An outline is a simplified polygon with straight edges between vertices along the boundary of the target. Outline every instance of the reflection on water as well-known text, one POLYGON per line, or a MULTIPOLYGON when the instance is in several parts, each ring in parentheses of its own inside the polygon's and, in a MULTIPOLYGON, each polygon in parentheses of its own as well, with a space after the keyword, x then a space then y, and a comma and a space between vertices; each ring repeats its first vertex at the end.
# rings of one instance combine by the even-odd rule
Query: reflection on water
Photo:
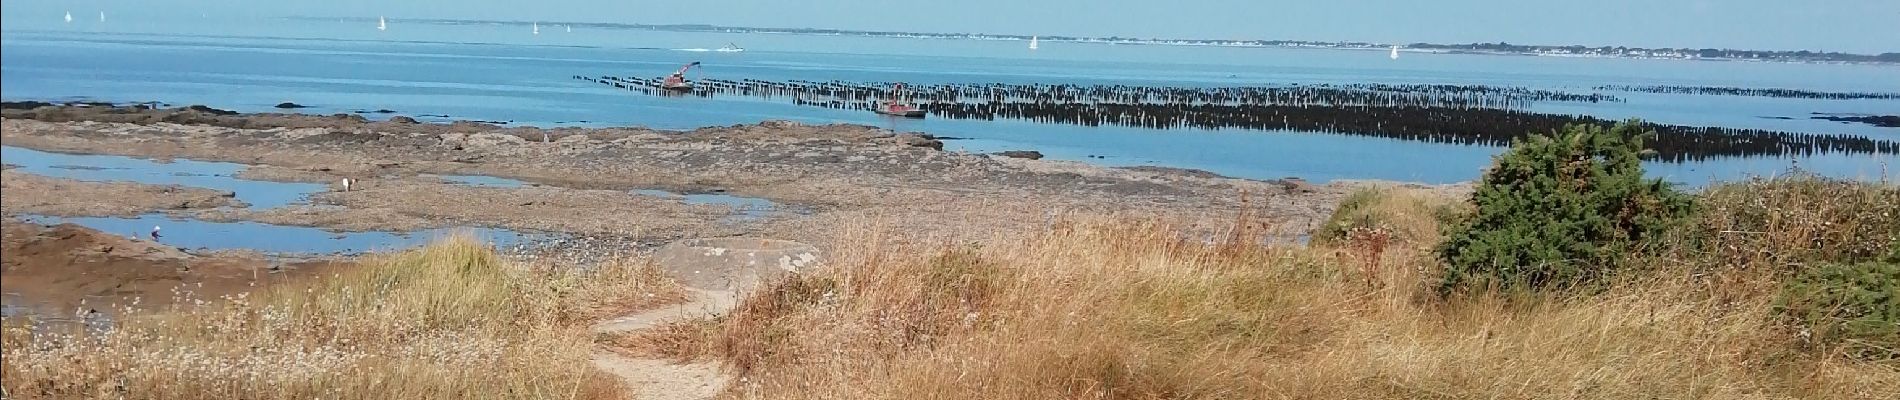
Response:
POLYGON ((165 185, 180 185, 234 192, 237 199, 257 208, 277 207, 303 201, 311 194, 326 190, 326 186, 320 184, 255 181, 235 178, 236 174, 247 166, 242 164, 178 159, 166 162, 112 155, 84 155, 47 152, 12 146, 0 147, 0 161, 19 166, 20 171, 38 175, 87 181, 118 181, 165 185))
POLYGON ((23 216, 28 223, 50 224, 73 223, 110 234, 120 234, 148 240, 153 227, 161 227, 159 242, 186 249, 221 250, 246 249, 272 253, 351 254, 376 251, 398 250, 420 245, 455 234, 468 234, 499 247, 537 240, 542 235, 524 234, 502 229, 474 228, 436 229, 405 233, 389 232, 332 232, 310 227, 276 225, 251 222, 214 222, 173 218, 161 215, 145 215, 132 218, 110 217, 71 217, 23 216))

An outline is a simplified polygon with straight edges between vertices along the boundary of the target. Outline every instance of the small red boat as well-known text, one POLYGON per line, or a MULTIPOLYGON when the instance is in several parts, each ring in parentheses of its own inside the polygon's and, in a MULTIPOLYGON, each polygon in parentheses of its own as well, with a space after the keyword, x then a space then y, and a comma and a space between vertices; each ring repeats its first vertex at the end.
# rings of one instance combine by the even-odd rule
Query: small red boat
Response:
POLYGON ((694 88, 693 84, 685 79, 684 74, 691 68, 701 64, 697 61, 684 66, 674 73, 663 79, 661 85, 661 89, 678 92, 691 92, 694 88))
POLYGON ((923 118, 927 115, 927 111, 910 104, 906 101, 900 100, 905 86, 901 83, 896 83, 892 91, 891 98, 878 104, 873 110, 878 114, 909 118, 923 118))

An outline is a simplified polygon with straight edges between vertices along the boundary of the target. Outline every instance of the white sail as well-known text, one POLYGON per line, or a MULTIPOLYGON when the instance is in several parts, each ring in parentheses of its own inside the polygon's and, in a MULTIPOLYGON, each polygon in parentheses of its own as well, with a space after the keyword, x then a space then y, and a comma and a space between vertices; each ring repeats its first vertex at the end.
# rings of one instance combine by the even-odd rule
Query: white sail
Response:
POLYGON ((379 17, 379 23, 377 29, 380 30, 386 30, 387 28, 386 23, 386 19, 383 17, 379 17))
POLYGON ((99 12, 99 21, 101 22, 105 22, 106 20, 106 15, 104 11, 99 12))
POLYGON ((1391 46, 1390 58, 1395 60, 1399 58, 1399 46, 1391 46))
POLYGON ((1038 49, 1039 45, 1039 40, 1038 36, 1031 35, 1033 36, 1029 44, 1029 49, 1034 50, 1038 49))
POLYGON ((64 17, 65 22, 69 23, 72 22, 73 18, 70 12, 67 12, 64 17))
POLYGON ((572 32, 571 25, 564 25, 564 27, 565 31, 570 33, 572 32))
POLYGON ((537 23, 533 23, 532 28, 532 33, 536 35, 540 34, 539 33, 538 25, 538 21, 537 23))

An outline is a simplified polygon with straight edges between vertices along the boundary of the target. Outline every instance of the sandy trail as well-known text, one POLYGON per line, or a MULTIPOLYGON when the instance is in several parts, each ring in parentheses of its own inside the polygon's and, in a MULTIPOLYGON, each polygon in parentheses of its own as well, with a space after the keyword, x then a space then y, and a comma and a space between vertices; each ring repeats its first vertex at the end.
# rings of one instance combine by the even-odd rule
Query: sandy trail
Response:
MULTIPOLYGON (((628 357, 602 348, 595 350, 591 360, 597 368, 616 376, 633 388, 637 400, 667 400, 712 399, 726 387, 730 378, 720 371, 718 363, 706 362, 678 363, 672 360, 628 357)), ((621 333, 653 328, 667 322, 712 316, 731 310, 738 303, 735 292, 688 288, 692 300, 682 304, 642 312, 605 321, 595 326, 597 333, 621 333)))

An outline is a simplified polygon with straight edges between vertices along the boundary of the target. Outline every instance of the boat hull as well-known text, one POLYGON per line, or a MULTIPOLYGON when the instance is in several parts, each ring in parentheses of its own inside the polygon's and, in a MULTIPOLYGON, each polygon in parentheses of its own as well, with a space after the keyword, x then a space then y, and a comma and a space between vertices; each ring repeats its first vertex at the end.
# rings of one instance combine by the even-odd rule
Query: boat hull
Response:
POLYGON ((878 114, 897 117, 912 118, 916 118, 920 119, 925 117, 928 113, 924 110, 906 110, 902 111, 880 110, 874 110, 878 114))

